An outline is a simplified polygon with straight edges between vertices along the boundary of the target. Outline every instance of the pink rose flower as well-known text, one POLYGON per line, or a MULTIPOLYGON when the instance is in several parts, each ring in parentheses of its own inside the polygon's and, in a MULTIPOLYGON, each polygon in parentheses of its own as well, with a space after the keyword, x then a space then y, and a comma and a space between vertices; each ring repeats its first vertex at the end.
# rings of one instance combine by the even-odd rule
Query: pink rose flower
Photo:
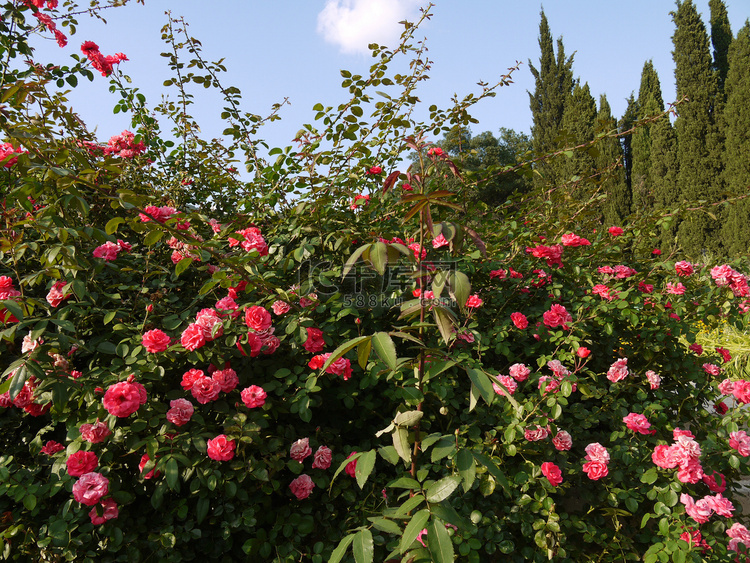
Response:
POLYGON ((122 250, 119 245, 108 240, 106 243, 96 248, 93 252, 93 256, 97 258, 101 258, 107 261, 111 261, 116 259, 118 254, 122 250))
POLYGON ((183 332, 181 336, 181 343, 184 348, 189 351, 193 351, 203 346, 206 342, 201 326, 196 323, 191 323, 183 332))
POLYGON ((325 343, 322 330, 316 328, 308 327, 306 328, 307 334, 307 338, 304 344, 304 348, 310 353, 315 354, 321 351, 325 348, 325 343))
POLYGON ((557 487, 563 480, 562 474, 560 468, 553 463, 549 462, 544 462, 541 466, 541 470, 543 475, 547 478, 552 486, 557 487))
POLYGON ((324 470, 329 468, 331 464, 332 460, 332 450, 325 446, 320 446, 314 455, 314 460, 311 468, 325 469, 324 470))
POLYGON ((466 302, 465 306, 468 308, 476 308, 481 307, 483 303, 482 299, 480 299, 478 295, 474 294, 474 295, 469 296, 466 302))
POLYGON ((570 434, 566 431, 560 429, 555 436, 552 441, 555 448, 559 451, 569 451, 572 446, 572 438, 570 434))
POLYGON ((747 435, 745 431, 740 430, 740 431, 730 433, 729 446, 737 451, 741 456, 746 457, 750 456, 750 436, 747 435))
POLYGON ((583 470, 591 480, 598 480, 608 475, 608 468, 607 464, 597 461, 589 461, 583 464, 583 470))
POLYGON ((290 449, 290 457, 298 462, 302 462, 306 458, 312 455, 312 451, 309 445, 309 438, 303 438, 299 439, 293 443, 290 449))
POLYGON ((137 411, 140 406, 146 402, 146 392, 142 385, 138 383, 132 383, 128 381, 124 381, 115 384, 109 387, 105 393, 102 401, 105 409, 111 414, 117 417, 127 417, 137 411))
POLYGON ((523 330, 527 328, 529 323, 528 322, 527 317, 523 314, 519 312, 515 312, 510 315, 510 317, 513 323, 518 329, 523 330))
POLYGON ((735 383, 731 380, 727 378, 722 381, 718 386, 719 391, 724 395, 729 395, 733 394, 735 383))
POLYGON ((608 464, 610 460, 609 454, 606 448, 599 443, 591 443, 585 447, 586 455, 586 460, 600 462, 604 464, 608 464))
POLYGON ((228 461, 234 457, 234 452, 236 445, 234 440, 230 440, 223 434, 219 434, 215 439, 207 441, 208 447, 207 452, 209 457, 217 461, 228 461))
POLYGON ((613 226, 608 229, 609 234, 614 237, 617 237, 623 234, 623 232, 624 232, 622 228, 615 226, 613 226))
POLYGON ((264 307, 258 306, 252 306, 245 311, 245 323, 248 327, 257 332, 263 331, 271 327, 272 323, 272 319, 270 314, 264 307))
POLYGON ((90 472, 81 476, 72 487, 73 496, 76 501, 88 506, 93 506, 97 504, 101 498, 108 493, 108 479, 99 473, 95 472, 90 472))
POLYGON ((732 357, 730 352, 726 349, 722 347, 716 347, 716 352, 720 354, 722 356, 724 363, 726 363, 730 361, 732 357))
MULTIPOLYGON (((504 375, 498 375, 497 378, 498 382, 504 386, 511 395, 513 395, 517 389, 517 382, 512 377, 504 375)), ((507 394, 505 390, 497 383, 493 381, 492 385, 494 390, 496 394, 503 395, 507 394)))
POLYGON ((182 377, 181 384, 182 388, 186 391, 191 390, 196 381, 205 376, 203 371, 193 368, 184 373, 182 377))
POLYGON ((55 441, 51 440, 45 443, 44 447, 42 447, 40 451, 45 454, 50 456, 61 451, 65 450, 65 446, 55 441))
POLYGON ((111 431, 106 423, 102 422, 97 419, 94 424, 82 424, 79 429, 80 432, 83 439, 91 443, 101 443, 107 436, 111 435, 111 431))
POLYGON ((577 356, 581 358, 586 358, 590 355, 591 351, 588 348, 584 347, 579 347, 576 352, 577 356))
POLYGON ((720 493, 713 496, 705 496, 704 499, 713 511, 718 515, 729 518, 733 516, 734 507, 730 500, 725 498, 720 493))
POLYGON ((58 281, 53 284, 46 297, 47 302, 53 307, 57 307, 63 300, 69 298, 70 294, 66 296, 63 294, 62 290, 67 283, 64 281, 58 281))
MULTIPOLYGON (((357 462, 357 460, 348 463, 345 468, 345 471, 350 477, 355 478, 355 474, 357 462)), ((347 459, 352 457, 358 453, 354 451, 347 456, 347 459)))
POLYGON ((221 319, 216 311, 212 309, 204 309, 197 314, 195 324, 199 326, 202 332, 204 340, 208 342, 212 341, 217 338, 221 337, 223 334, 224 327, 221 319))
POLYGON ((276 300, 272 305, 272 309, 274 313, 278 316, 282 315, 289 311, 291 307, 286 301, 276 300))
POLYGON ((194 408, 191 402, 186 399, 180 398, 170 401, 170 409, 167 411, 166 416, 167 420, 177 426, 181 426, 189 422, 194 412, 194 408))
POLYGON ((101 515, 98 514, 96 505, 89 513, 90 518, 92 525, 100 525, 109 520, 117 518, 119 514, 118 506, 114 500, 110 498, 101 501, 102 511, 101 515))
POLYGON ((170 343, 170 338, 162 331, 158 329, 154 329, 143 334, 142 343, 147 352, 152 353, 156 353, 166 351, 170 343))
POLYGON ((553 304, 550 309, 543 314, 543 320, 545 325, 550 328, 554 328, 562 325, 563 329, 567 329, 567 323, 572 322, 572 317, 562 305, 557 304, 553 304))
POLYGON ((519 363, 512 365, 509 369, 510 376, 514 378, 517 382, 521 382, 525 381, 528 377, 531 371, 527 366, 523 364, 519 363))
POLYGON ((726 486, 727 482, 725 477, 722 473, 718 472, 713 472, 712 476, 704 473, 702 480, 708 487, 711 492, 718 493, 722 493, 726 490, 726 486))
POLYGON ((217 461, 226 461, 231 460, 234 456, 236 444, 234 440, 229 440, 226 435, 221 434, 207 442, 207 453, 210 458, 217 461))
POLYGON ((202 376, 204 377, 197 378, 190 389, 192 395, 199 403, 204 404, 214 401, 218 399, 221 388, 218 382, 208 377, 202 376))
POLYGON ((618 382, 626 378, 629 374, 627 366, 627 358, 620 358, 613 363, 609 369, 607 373, 607 377, 610 381, 614 382, 618 382))
POLYGON ((689 262, 683 260, 675 263, 675 269, 678 276, 685 277, 689 276, 694 273, 693 265, 689 262))
POLYGON ((291 482, 289 486, 292 493, 299 501, 309 497, 315 485, 311 478, 307 474, 302 474, 291 482))
POLYGON ((265 400, 267 396, 266 392, 260 387, 256 385, 251 385, 251 386, 241 391, 241 399, 247 408, 255 408, 263 406, 265 404, 265 400))
POLYGON ((721 369, 720 367, 713 364, 708 363, 704 363, 702 367, 706 373, 713 376, 717 376, 720 375, 721 369))
MULTIPOLYGON (((149 454, 143 454, 138 467, 140 474, 143 474, 144 469, 150 460, 149 454)), ((144 479, 148 479, 157 478, 161 475, 161 471, 156 471, 153 467, 149 472, 142 476, 144 479)))
POLYGON ((536 428, 527 427, 524 432, 525 439, 529 441, 540 441, 546 439, 549 435, 549 429, 539 426, 534 427, 536 428))
POLYGON ((229 368, 222 370, 215 370, 211 378, 219 384, 221 391, 228 393, 232 392, 236 388, 239 383, 239 379, 234 369, 229 368))
POLYGON ((590 241, 577 235, 573 233, 569 233, 562 236, 561 241, 563 246, 576 247, 581 246, 590 245, 590 241))
POLYGON ((647 370, 645 374, 652 390, 659 388, 661 381, 660 375, 655 372, 651 370, 647 370))
POLYGON ((98 464, 98 458, 94 452, 86 451, 78 451, 67 458, 66 465, 68 474, 75 477, 81 476, 94 470, 98 464))
POLYGON ((627 416, 623 417, 623 421, 626 424, 627 428, 635 432, 647 435, 654 433, 650 428, 651 424, 643 414, 634 413, 630 412, 627 416))
POLYGON ((685 493, 681 493, 680 500, 685 506, 685 510, 687 514, 700 524, 707 522, 713 512, 713 511, 709 503, 704 499, 699 500, 698 502, 694 502, 694 499, 689 495, 685 493))

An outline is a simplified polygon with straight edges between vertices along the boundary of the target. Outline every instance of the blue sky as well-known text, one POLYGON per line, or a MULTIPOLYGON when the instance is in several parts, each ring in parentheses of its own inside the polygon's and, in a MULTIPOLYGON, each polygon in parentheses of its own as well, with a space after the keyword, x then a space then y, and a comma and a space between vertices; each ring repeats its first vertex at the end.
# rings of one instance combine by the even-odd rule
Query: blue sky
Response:
MULTIPOLYGON (((223 59, 229 71, 223 77, 224 84, 237 86, 243 92, 244 110, 266 116, 272 104, 288 98, 290 104, 281 111, 282 120, 266 125, 259 134, 272 146, 287 146, 304 123, 312 123, 314 104, 335 105, 348 98, 341 88, 340 68, 365 75, 372 61, 365 46, 372 41, 395 46, 401 30, 398 20, 419 18, 419 0, 211 0, 145 0, 145 6, 134 3, 104 12, 108 25, 81 15, 77 32, 63 50, 52 41, 38 41, 37 61, 64 64, 85 39, 98 43, 103 54, 125 53, 129 59, 120 68, 146 96, 150 106, 158 104, 165 93, 174 101, 176 91, 161 85, 169 75, 166 60, 158 55, 167 49, 161 38, 161 29, 167 22, 166 10, 185 18, 192 36, 202 41, 203 55, 210 60, 223 59)), ((514 75, 514 84, 500 89, 496 97, 477 105, 471 113, 481 122, 471 128, 474 133, 506 127, 529 133, 532 122, 527 92, 535 88, 527 61, 539 61, 538 32, 541 3, 524 0, 438 0, 431 10, 433 17, 416 32, 418 40, 426 36, 432 68, 418 92, 425 111, 419 117, 425 120, 431 103, 447 109, 452 96, 478 92, 477 81, 493 83, 518 61, 523 65, 514 75)), ((549 0, 543 5, 554 38, 562 36, 567 54, 575 53, 573 73, 589 84, 594 97, 606 93, 614 114, 619 117, 625 111, 627 95, 637 90, 644 61, 652 59, 660 77, 665 101, 675 100, 671 37, 675 29, 669 13, 676 5, 668 0, 549 0)), ((70 101, 91 129, 96 128, 99 141, 130 127, 127 117, 111 113, 116 100, 108 91, 109 80, 98 75, 93 83, 83 83, 70 94, 70 101)), ((195 86, 196 103, 192 110, 206 137, 220 136, 224 126, 219 118, 222 100, 195 86)), ((726 0, 731 24, 735 33, 750 15, 750 0, 726 0)), ((696 0, 696 7, 708 23, 708 0, 696 0)))

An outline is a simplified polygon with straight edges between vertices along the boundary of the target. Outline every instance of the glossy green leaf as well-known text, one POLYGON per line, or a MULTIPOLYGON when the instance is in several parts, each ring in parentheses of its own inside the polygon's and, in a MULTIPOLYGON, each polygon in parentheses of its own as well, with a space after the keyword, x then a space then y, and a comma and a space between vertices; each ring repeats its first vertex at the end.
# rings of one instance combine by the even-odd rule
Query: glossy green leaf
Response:
POLYGON ((355 476, 358 486, 362 489, 374 467, 377 455, 377 451, 373 449, 361 454, 357 462, 355 470, 355 476))
POLYGON ((422 509, 413 515, 411 519, 405 528, 399 546, 399 552, 404 553, 411 545, 415 540, 418 534, 425 526, 430 517, 430 513, 428 509, 422 509))
POLYGON ((359 531, 354 537, 352 545, 352 549, 356 563, 372 563, 374 555, 374 547, 373 538, 370 530, 365 528, 359 531))
POLYGON ((462 479, 462 485, 465 492, 469 491, 476 477, 476 467, 474 458, 469 450, 465 449, 458 450, 456 457, 456 466, 462 479))
POLYGON ((446 499, 454 492, 461 482, 461 476, 447 476, 432 484, 426 491, 425 494, 427 501, 431 503, 436 502, 440 502, 446 499))
POLYGON ((372 346, 378 356, 391 370, 395 370, 397 366, 397 359, 395 346, 391 337, 388 333, 382 332, 377 332, 372 337, 372 346))
POLYGON ((408 464, 411 460, 411 449, 408 440, 408 432, 405 428, 399 427, 394 430, 392 434, 393 446, 401 458, 408 464))
POLYGON ((428 547, 434 563, 453 563, 454 559, 454 550, 452 541, 447 531, 445 524, 437 520, 433 520, 428 527, 428 547))
POLYGON ((329 557, 328 563, 339 563, 343 558, 348 548, 352 543, 354 539, 355 535, 351 534, 343 537, 340 541, 337 546, 333 551, 330 558, 329 557))

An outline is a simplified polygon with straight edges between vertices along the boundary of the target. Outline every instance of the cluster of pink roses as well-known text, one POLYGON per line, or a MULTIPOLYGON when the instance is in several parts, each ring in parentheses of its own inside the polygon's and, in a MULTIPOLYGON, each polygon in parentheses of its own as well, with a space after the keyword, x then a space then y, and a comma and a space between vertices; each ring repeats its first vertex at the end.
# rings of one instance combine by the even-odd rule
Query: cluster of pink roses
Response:
POLYGON ((0 162, 4 161, 3 167, 8 168, 12 167, 18 161, 17 155, 22 154, 26 152, 22 147, 14 147, 11 143, 5 142, 0 144, 0 162))
POLYGON ((750 290, 746 276, 736 271, 728 265, 726 264, 712 268, 711 275, 718 287, 728 286, 736 297, 746 297, 750 295, 750 290))
POLYGON ((610 301, 614 300, 617 296, 619 292, 616 291, 603 284, 596 284, 591 291, 593 295, 598 295, 604 299, 610 301))
POLYGON ((238 341, 237 345, 242 354, 246 355, 244 346, 247 345, 250 350, 250 356, 255 357, 261 353, 268 354, 274 353, 280 344, 280 340, 274 334, 274 330, 270 313, 263 306, 251 306, 245 312, 245 323, 248 327, 247 342, 238 341))
POLYGON ((719 391, 724 395, 731 395, 741 404, 745 404, 750 403, 750 381, 744 380, 737 380, 733 381, 729 379, 724 379, 718 386, 719 391))
POLYGON ((163 224, 174 215, 178 212, 174 207, 168 206, 163 206, 159 207, 151 205, 144 208, 144 213, 139 213, 139 217, 142 222, 149 222, 153 220, 163 224))
MULTIPOLYGON (((549 360, 546 366, 553 372, 552 376, 544 375, 540 377, 538 384, 538 389, 543 389, 544 393, 558 393, 560 385, 570 374, 570 371, 558 360, 549 360)), ((572 383, 572 390, 576 391, 577 387, 576 383, 572 383)))
POLYGON ((555 266, 562 267, 562 263, 561 259, 563 251, 563 246, 559 245, 547 246, 539 245, 533 248, 529 247, 526 248, 526 252, 531 254, 535 257, 545 259, 548 266, 551 267, 555 266))
POLYGON ((598 268, 598 272, 606 276, 610 276, 619 279, 626 279, 633 276, 637 275, 638 272, 632 268, 624 265, 617 265, 613 267, 609 266, 602 266, 598 268))
POLYGON ((91 41, 86 41, 81 45, 81 50, 95 69, 99 71, 105 77, 109 76, 112 73, 114 65, 127 60, 127 56, 121 53, 117 53, 111 56, 104 56, 100 53, 98 45, 91 41))
MULTIPOLYGON (((213 369, 209 368, 210 377, 206 376, 202 370, 192 368, 183 374, 181 382, 182 388, 186 391, 190 391, 193 397, 201 404, 205 404, 217 400, 221 392, 228 393, 232 392, 239 384, 239 379, 235 371, 228 366, 221 370, 213 369)), ((181 404, 177 406, 184 414, 188 409, 187 405, 181 404)))
POLYGON ((260 231, 257 227, 248 227, 248 228, 235 232, 235 234, 241 235, 244 240, 240 240, 233 238, 228 238, 230 248, 231 247, 239 246, 244 250, 249 252, 254 250, 258 252, 261 257, 268 255, 269 250, 267 244, 260 231))
POLYGON ((586 454, 585 459, 587 460, 583 465, 583 470, 591 480, 598 480, 608 475, 608 465, 610 458, 608 451, 605 447, 598 443, 591 443, 585 447, 586 454))
POLYGON ((677 477, 682 483, 696 484, 704 478, 704 472, 699 459, 701 455, 701 449, 693 434, 689 431, 675 428, 673 432, 673 445, 660 444, 655 447, 652 456, 653 463, 664 469, 672 469, 679 466, 677 477))
POLYGON ((562 235, 561 240, 562 245, 570 247, 587 246, 591 244, 590 241, 573 233, 569 233, 562 235))
POLYGON ((191 351, 197 350, 207 343, 223 335, 223 321, 220 314, 214 309, 210 308, 206 308, 199 311, 196 315, 196 319, 194 323, 190 323, 181 335, 180 341, 182 345, 186 350, 191 351))
MULTIPOLYGON (((342 357, 333 362, 327 367, 326 372, 329 374, 342 376, 344 380, 350 379, 352 375, 351 363, 349 359, 342 357)), ((308 366, 312 369, 321 369, 331 355, 330 353, 325 353, 327 354, 316 355, 308 362, 308 366)))
MULTIPOLYGON (((298 500, 306 499, 311 493, 315 485, 311 478, 307 474, 302 474, 291 482, 289 486, 291 491, 298 500)), ((301 463, 312 454, 312 450, 309 445, 309 438, 303 438, 294 442, 290 449, 290 457, 296 461, 301 463)), ((327 469, 331 466, 332 452, 328 447, 321 445, 315 453, 313 459, 312 468, 317 469, 327 469)))
POLYGON ((123 251, 128 252, 132 249, 132 245, 118 238, 117 243, 109 241, 97 247, 92 253, 94 257, 103 259, 106 261, 111 261, 116 259, 119 253, 123 251))
POLYGON ((693 497, 685 493, 681 493, 680 500, 685 507, 687 514, 700 524, 707 522, 713 513, 729 518, 734 510, 734 507, 731 502, 719 493, 712 495, 707 495, 695 502, 693 497))
POLYGON ((560 326, 565 330, 569 330, 568 323, 572 322, 572 316, 565 308, 565 307, 559 304, 554 304, 549 308, 551 309, 543 313, 543 321, 546 326, 550 328, 554 328, 560 326))
MULTIPOLYGON (((135 135, 131 132, 126 130, 119 134, 111 137, 103 148, 104 155, 113 155, 122 158, 132 158, 145 152, 146 147, 143 141, 135 142, 135 135)), ((127 60, 125 57, 119 60, 127 60)), ((147 213, 150 208, 146 208, 147 213)))

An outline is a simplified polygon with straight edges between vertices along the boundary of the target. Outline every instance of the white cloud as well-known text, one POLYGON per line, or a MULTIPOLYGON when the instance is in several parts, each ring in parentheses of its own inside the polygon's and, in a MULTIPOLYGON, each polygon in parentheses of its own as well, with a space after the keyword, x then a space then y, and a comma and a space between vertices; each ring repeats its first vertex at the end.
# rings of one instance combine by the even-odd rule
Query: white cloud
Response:
POLYGON ((405 20, 414 21, 419 14, 420 0, 327 0, 324 8, 318 15, 317 32, 323 35, 325 41, 338 45, 341 51, 348 54, 361 53, 368 53, 367 44, 374 43, 394 47, 404 28, 398 22, 405 20))

